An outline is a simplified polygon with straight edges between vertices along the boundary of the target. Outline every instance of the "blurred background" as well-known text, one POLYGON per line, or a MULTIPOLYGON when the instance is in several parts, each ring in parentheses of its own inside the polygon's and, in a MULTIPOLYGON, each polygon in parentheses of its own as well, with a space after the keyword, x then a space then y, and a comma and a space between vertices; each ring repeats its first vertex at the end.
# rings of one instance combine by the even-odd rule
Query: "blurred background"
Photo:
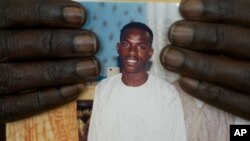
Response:
POLYGON ((161 67, 159 60, 159 54, 162 48, 168 43, 167 34, 168 29, 171 24, 180 18, 178 11, 178 3, 162 2, 97 2, 81 1, 81 4, 86 8, 88 17, 86 22, 82 28, 87 29, 94 31, 97 35, 99 39, 100 45, 100 49, 96 57, 100 60, 102 66, 102 70, 99 79, 105 78, 119 72, 118 55, 116 49, 116 45, 119 41, 120 29, 126 24, 133 21, 140 22, 147 24, 153 31, 154 35, 154 43, 153 41, 154 54, 152 58, 152 65, 149 71, 153 74, 160 76, 164 76, 164 80, 172 81, 176 79, 175 75, 169 72, 168 72, 166 76, 166 70, 161 67), (164 75, 160 74, 164 73, 164 75))

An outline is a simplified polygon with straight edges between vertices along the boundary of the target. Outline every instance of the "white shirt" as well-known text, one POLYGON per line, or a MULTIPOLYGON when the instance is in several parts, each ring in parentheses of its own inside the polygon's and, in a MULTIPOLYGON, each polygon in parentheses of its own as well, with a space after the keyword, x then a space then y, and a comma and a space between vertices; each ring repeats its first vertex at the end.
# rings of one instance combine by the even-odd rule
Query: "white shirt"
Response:
POLYGON ((186 141, 186 135, 183 112, 179 96, 174 87, 165 81, 150 75, 146 83, 138 87, 130 87, 125 85, 121 80, 121 73, 110 78, 104 80, 97 85, 90 125, 88 137, 88 141, 186 141))

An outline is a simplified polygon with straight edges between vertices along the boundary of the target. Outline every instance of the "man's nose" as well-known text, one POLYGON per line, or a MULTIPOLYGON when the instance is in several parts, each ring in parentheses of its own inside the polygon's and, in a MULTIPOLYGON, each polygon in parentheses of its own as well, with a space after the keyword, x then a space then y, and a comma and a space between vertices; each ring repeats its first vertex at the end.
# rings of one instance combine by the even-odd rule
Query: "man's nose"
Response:
POLYGON ((132 55, 136 55, 136 50, 137 50, 135 46, 131 46, 128 51, 129 54, 132 55))

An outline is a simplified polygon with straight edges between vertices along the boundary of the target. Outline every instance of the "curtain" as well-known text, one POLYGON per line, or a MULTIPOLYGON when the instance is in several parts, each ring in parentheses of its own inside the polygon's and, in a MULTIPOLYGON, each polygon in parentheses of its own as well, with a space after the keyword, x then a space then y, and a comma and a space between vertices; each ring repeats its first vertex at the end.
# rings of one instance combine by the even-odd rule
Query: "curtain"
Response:
POLYGON ((147 6, 147 23, 151 29, 152 29, 154 34, 154 38, 153 45, 154 51, 153 55, 151 59, 152 63, 152 65, 149 71, 150 73, 162 78, 167 81, 171 82, 175 80, 179 77, 178 75, 172 72, 165 70, 163 67, 160 63, 159 57, 161 49, 164 47, 168 44, 169 44, 169 41, 167 36, 169 27, 176 21, 181 19, 181 17, 178 10, 179 4, 180 3, 169 3, 171 2, 157 3, 149 2, 147 6))

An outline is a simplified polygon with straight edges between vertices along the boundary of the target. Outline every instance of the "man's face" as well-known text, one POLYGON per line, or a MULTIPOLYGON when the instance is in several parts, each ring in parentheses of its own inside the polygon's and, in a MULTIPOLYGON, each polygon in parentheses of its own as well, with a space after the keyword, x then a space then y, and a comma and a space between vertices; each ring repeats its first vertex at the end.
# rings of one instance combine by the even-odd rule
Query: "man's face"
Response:
POLYGON ((126 29, 123 33, 123 35, 120 43, 117 44, 117 50, 122 62, 122 71, 124 72, 131 73, 135 73, 146 72, 146 64, 148 60, 152 56, 153 52, 151 45, 152 40, 148 32, 139 29, 133 28, 128 28, 130 29, 126 29))

